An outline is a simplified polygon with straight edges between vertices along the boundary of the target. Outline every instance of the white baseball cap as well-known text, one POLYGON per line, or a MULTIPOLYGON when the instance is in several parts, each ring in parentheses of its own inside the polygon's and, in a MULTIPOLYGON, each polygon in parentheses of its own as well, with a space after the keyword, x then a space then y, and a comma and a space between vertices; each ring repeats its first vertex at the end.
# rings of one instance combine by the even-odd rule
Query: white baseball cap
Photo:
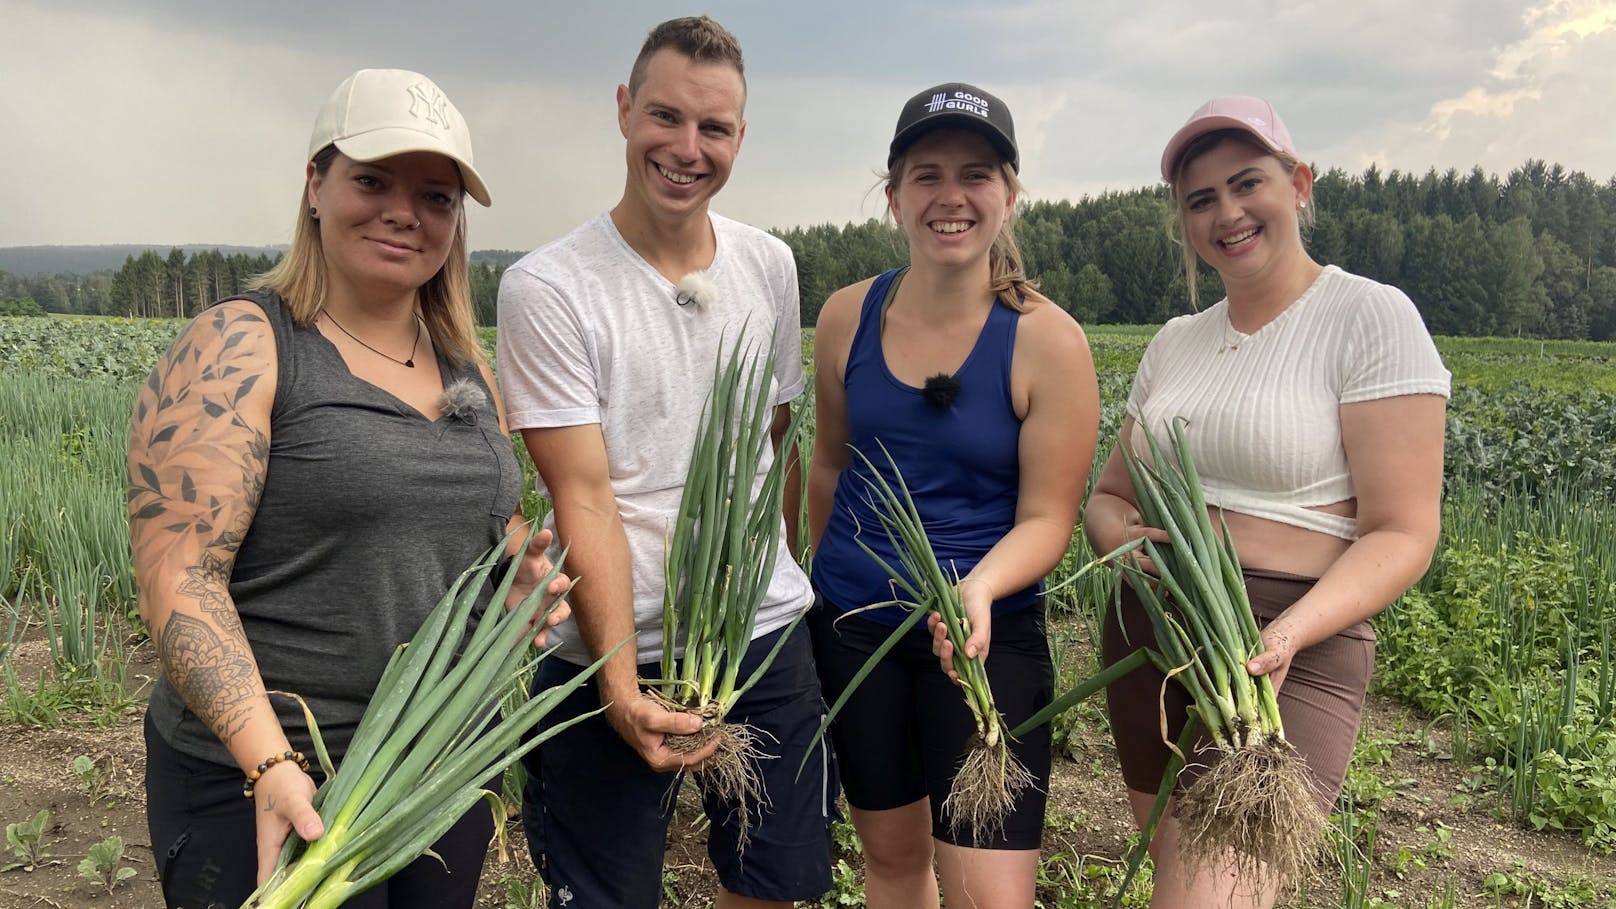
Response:
POLYGON ((369 162, 409 152, 431 152, 446 156, 458 165, 466 193, 485 207, 492 203, 486 185, 474 168, 471 140, 464 118, 438 86, 425 76, 412 71, 392 69, 361 69, 341 82, 316 118, 309 148, 310 159, 330 144, 354 161, 369 162))

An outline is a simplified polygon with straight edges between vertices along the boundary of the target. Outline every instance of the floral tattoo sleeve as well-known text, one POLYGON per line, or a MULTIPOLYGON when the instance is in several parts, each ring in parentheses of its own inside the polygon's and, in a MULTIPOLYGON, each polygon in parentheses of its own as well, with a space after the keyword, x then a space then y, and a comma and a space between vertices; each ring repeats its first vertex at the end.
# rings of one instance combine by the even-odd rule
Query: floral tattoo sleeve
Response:
POLYGON ((274 384, 274 339, 266 319, 252 304, 225 304, 205 313, 184 330, 146 380, 137 397, 131 429, 127 502, 141 607, 166 673, 188 705, 227 746, 259 707, 267 707, 263 685, 228 588, 233 562, 263 491, 269 449, 268 424, 274 384))

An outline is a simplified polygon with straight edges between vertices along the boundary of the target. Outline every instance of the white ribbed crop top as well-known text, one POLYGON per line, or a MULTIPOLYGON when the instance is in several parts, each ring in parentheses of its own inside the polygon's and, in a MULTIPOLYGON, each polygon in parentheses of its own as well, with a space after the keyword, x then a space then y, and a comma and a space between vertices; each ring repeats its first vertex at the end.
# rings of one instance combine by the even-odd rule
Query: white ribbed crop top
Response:
MULTIPOLYGON (((1450 377, 1414 304, 1398 289, 1328 266, 1310 287, 1280 315, 1250 335, 1239 334, 1229 323, 1227 298, 1201 312, 1172 319, 1153 338, 1142 357, 1127 406, 1127 413, 1165 442, 1167 422, 1180 415, 1188 420, 1186 434, 1210 505, 1352 540, 1357 536, 1355 519, 1310 509, 1343 501, 1355 495, 1341 436, 1339 409, 1343 404, 1409 394, 1450 394, 1450 377)), ((1132 440, 1135 452, 1148 448, 1138 428, 1132 440)))

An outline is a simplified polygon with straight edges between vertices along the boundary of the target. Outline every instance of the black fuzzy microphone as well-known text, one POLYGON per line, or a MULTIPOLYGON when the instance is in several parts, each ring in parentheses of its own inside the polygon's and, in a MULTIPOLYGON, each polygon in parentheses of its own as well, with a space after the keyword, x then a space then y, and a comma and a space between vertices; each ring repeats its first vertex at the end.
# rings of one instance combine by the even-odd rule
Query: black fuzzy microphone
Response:
POLYGON ((936 411, 947 411, 958 397, 961 389, 959 381, 952 374, 940 373, 925 379, 923 394, 926 401, 936 411))

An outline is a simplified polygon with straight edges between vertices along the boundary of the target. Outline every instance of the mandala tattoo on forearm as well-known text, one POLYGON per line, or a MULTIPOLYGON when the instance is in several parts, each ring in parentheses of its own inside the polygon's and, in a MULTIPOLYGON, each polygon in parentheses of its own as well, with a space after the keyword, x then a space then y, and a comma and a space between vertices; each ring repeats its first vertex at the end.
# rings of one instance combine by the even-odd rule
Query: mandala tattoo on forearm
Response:
POLYGON ((245 724, 258 697, 255 667, 239 647, 231 647, 209 624, 182 612, 174 611, 160 635, 160 658, 187 702, 226 744, 245 724), (209 705, 206 713, 195 708, 201 705, 209 705))

